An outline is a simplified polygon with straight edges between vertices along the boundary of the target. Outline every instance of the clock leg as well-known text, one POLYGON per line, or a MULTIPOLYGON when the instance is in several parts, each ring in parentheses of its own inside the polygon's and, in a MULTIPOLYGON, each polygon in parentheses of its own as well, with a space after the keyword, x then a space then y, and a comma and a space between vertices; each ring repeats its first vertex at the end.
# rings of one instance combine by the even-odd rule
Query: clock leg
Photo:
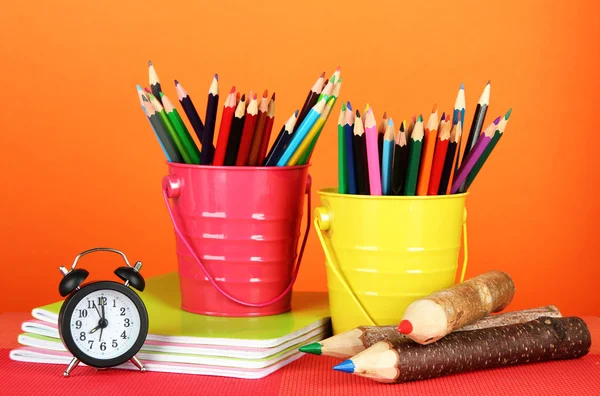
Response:
POLYGON ((69 364, 67 368, 63 374, 64 377, 69 377, 70 374, 73 369, 79 364, 80 360, 76 358, 73 358, 69 364))
POLYGON ((146 369, 145 367, 139 359, 135 356, 131 358, 130 361, 143 372, 147 370, 146 369))

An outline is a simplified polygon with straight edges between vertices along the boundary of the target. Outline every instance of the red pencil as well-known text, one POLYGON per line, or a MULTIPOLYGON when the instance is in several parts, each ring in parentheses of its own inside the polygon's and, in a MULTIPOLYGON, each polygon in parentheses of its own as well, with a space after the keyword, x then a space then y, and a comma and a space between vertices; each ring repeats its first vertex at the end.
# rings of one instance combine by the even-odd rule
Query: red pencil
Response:
POLYGON ((224 165, 225 156, 233 117, 236 105, 236 89, 234 85, 225 101, 223 113, 222 113, 220 126, 216 149, 213 161, 213 165, 218 166, 224 165))
POLYGON ((450 131, 452 123, 444 118, 446 118, 445 112, 442 116, 438 129, 439 131, 437 142, 435 146, 433 159, 431 169, 431 173, 427 195, 437 195, 441 178, 450 136, 450 131))
POLYGON ((252 166, 256 166, 260 165, 259 158, 259 152, 260 150, 262 137, 264 133, 265 124, 268 110, 268 106, 269 102, 267 98, 268 96, 268 90, 265 90, 261 99, 258 110, 258 114, 254 132, 253 136, 247 165, 252 166))
POLYGON ((248 106, 245 118, 239 150, 238 155, 236 161, 236 166, 243 166, 247 165, 250 150, 258 111, 257 97, 254 93, 248 106))
POLYGON ((266 156, 267 151, 274 122, 275 112, 275 94, 274 92, 269 103, 266 118, 263 136, 262 135, 260 149, 258 157, 258 165, 262 164, 266 156))

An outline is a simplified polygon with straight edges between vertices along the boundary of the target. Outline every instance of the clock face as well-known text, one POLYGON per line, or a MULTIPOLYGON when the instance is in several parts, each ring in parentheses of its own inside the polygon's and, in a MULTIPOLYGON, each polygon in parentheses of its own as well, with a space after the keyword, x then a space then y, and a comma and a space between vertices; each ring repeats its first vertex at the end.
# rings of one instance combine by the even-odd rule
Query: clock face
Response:
POLYGON ((90 293, 76 305, 70 319, 70 331, 75 345, 88 356, 98 359, 111 359, 119 356, 128 351, 136 341, 140 333, 141 325, 139 312, 131 299, 118 291, 106 289, 101 289, 90 293))

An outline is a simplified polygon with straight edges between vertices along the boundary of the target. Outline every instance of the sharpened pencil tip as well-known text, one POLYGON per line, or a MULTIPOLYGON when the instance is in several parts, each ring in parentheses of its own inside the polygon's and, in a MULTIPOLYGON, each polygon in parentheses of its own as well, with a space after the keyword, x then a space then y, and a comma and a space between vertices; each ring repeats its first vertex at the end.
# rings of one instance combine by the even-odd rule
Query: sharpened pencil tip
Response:
POLYGON ((276 96, 274 91, 271 98, 271 100, 275 101, 276 96))
POLYGON ((488 80, 487 85, 491 85, 491 80, 488 80))
POLYGON ((441 120, 445 120, 446 113, 444 111, 441 118, 441 120))
POLYGON ((388 124, 389 126, 393 126, 393 121, 391 117, 388 119, 388 124))
POLYGON ((383 119, 387 119, 388 118, 387 113, 387 111, 384 111, 383 115, 383 119))
POLYGON ((461 83, 460 90, 464 90, 464 83, 461 83))
POLYGON ((148 87, 144 87, 144 89, 147 93, 151 93, 151 91, 148 87))
POLYGON ((356 111, 356 117, 360 117, 360 114, 358 108, 356 111))
POLYGON ((174 80, 175 85, 179 85, 179 83, 177 79, 174 80))
POLYGON ((214 79, 218 81, 218 74, 215 74, 214 77, 214 79))
POLYGON ((434 113, 437 111, 437 104, 434 104, 433 108, 431 112, 434 113))
POLYGON ((153 66, 152 62, 150 59, 148 62, 148 66, 150 67, 153 66))
POLYGON ((500 121, 502 117, 500 116, 496 118, 493 123, 496 125, 498 125, 498 124, 500 121))
POLYGON ((299 110, 297 109, 294 114, 296 118, 298 116, 299 112, 299 110))
POLYGON ((237 92, 236 91, 236 89, 235 85, 233 86, 232 87, 230 91, 230 94, 233 93, 237 92))
POLYGON ((409 334, 413 331, 413 327, 411 322, 407 320, 403 320, 399 323, 398 328, 398 330, 400 334, 409 334))
POLYGON ((262 97, 265 98, 269 97, 268 96, 268 91, 266 88, 265 90, 262 97))
POLYGON ((241 97, 240 101, 245 101, 245 95, 244 93, 241 97))
POLYGON ((321 355, 322 353, 322 347, 321 343, 317 342, 309 344, 300 347, 299 350, 300 352, 313 354, 316 355, 321 355))
POLYGON ((326 72, 322 72, 322 75, 321 73, 320 78, 324 78, 326 74, 326 72))
POLYGON ((406 120, 402 120, 404 121, 402 122, 400 128, 400 132, 404 132, 406 128, 406 120))
POLYGON ((341 65, 339 65, 336 70, 337 71, 341 71, 341 65))
POLYGON ((140 85, 138 84, 137 83, 136 88, 138 91, 143 91, 140 85))
POLYGON ((340 363, 333 367, 334 370, 339 371, 346 373, 350 373, 350 374, 354 373, 355 366, 352 360, 347 360, 340 363))
POLYGON ((416 123, 416 115, 413 115, 412 118, 412 122, 415 123, 416 123))
POLYGON ((258 94, 254 93, 253 98, 253 100, 257 100, 257 95, 258 94))
POLYGON ((512 112, 512 108, 510 108, 506 114, 505 117, 506 120, 508 120, 512 112))
POLYGON ((347 101, 347 108, 352 111, 353 110, 351 104, 351 102, 349 101, 347 101))
POLYGON ((422 115, 418 115, 420 116, 418 117, 417 122, 423 122, 423 118, 422 115))
POLYGON ((343 103, 342 102, 341 111, 344 112, 345 112, 346 108, 345 104, 343 103))

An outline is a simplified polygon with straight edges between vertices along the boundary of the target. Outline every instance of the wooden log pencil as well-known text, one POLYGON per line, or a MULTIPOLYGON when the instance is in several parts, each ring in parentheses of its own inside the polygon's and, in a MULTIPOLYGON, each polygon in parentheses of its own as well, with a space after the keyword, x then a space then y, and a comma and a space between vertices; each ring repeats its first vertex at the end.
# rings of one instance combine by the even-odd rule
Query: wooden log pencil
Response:
POLYGON ((350 359, 335 366, 335 370, 347 373, 351 373, 385 383, 399 383, 440 377, 451 374, 523 364, 565 359, 575 359, 587 355, 591 347, 591 335, 585 322, 580 317, 566 317, 562 318, 542 317, 529 322, 470 331, 453 333, 438 342, 426 345, 409 342, 401 343, 397 345, 384 341, 379 342, 350 359))
POLYGON ((419 176, 417 186, 417 195, 424 196, 428 194, 429 181, 431 176, 431 170, 435 148, 437 140, 437 131, 439 123, 438 118, 437 105, 434 106, 427 122, 425 129, 423 142, 422 155, 419 172, 419 176))
POLYGON ((200 164, 200 153, 188 130, 175 107, 168 97, 161 91, 160 94, 166 115, 173 126, 184 148, 184 149, 181 153, 188 164, 200 164))
POLYGON ((477 161, 483 153, 493 137, 496 129, 500 129, 504 130, 507 119, 498 116, 491 125, 487 127, 475 144, 472 151, 467 154, 461 166, 458 170, 451 188, 451 193, 453 194, 457 193, 461 185, 466 182, 466 178, 473 168, 477 161), (498 125, 500 123, 503 125, 498 125))
POLYGON ((388 126, 388 117, 387 112, 384 112, 381 120, 378 126, 377 133, 378 131, 378 146, 379 160, 381 168, 383 168, 383 148, 384 136, 387 130, 388 126))
MULTIPOLYGON (((341 359, 347 359, 365 350, 380 341, 387 341, 396 346, 400 343, 413 341, 397 331, 397 324, 389 326, 360 326, 356 328, 333 336, 324 340, 306 345, 299 348, 301 352, 319 355, 329 356, 341 359)), ((500 313, 488 316, 477 321, 472 324, 461 327, 456 332, 474 330, 528 322, 543 317, 563 317, 560 312, 554 305, 549 305, 530 309, 500 313)))
POLYGON ((345 103, 342 103, 340 114, 338 120, 337 130, 338 134, 338 193, 343 194, 348 194, 348 178, 346 166, 346 148, 344 128, 344 124, 346 109, 345 103))
POLYGON ((441 119, 439 128, 440 130, 437 140, 434 152, 428 189, 428 195, 438 195, 439 186, 441 179, 448 146, 450 137, 451 122, 445 120, 447 114, 443 113, 441 119))
POLYGON ((258 110, 258 114, 256 124, 254 130, 247 166, 257 166, 260 164, 259 159, 259 154, 261 143, 265 128, 269 104, 268 95, 268 90, 265 90, 259 104, 258 110))
POLYGON ((515 291, 515 286, 511 277, 505 272, 493 270, 480 275, 446 289, 439 290, 421 299, 414 301, 406 308, 398 328, 399 332, 406 335, 415 342, 422 344, 428 344, 436 341, 459 328, 472 323, 487 316, 491 313, 501 311, 512 301, 515 291))
POLYGON ((271 148, 269 153, 263 162, 263 166, 275 166, 277 160, 290 140, 293 131, 297 122, 297 118, 300 110, 296 110, 283 126, 280 132, 271 148))
POLYGON ((424 135, 422 115, 419 115, 416 123, 410 138, 409 149, 409 155, 406 179, 404 190, 404 195, 408 196, 412 196, 416 195, 417 182, 422 151, 423 141, 424 135))
POLYGON ((408 166, 409 148, 407 136, 405 128, 406 128, 406 121, 404 120, 400 126, 399 132, 396 138, 394 152, 394 157, 392 167, 392 195, 402 195, 403 193, 406 177, 406 171, 408 166))
POLYGON ((222 166, 224 163, 231 127, 236 107, 236 88, 233 86, 224 103, 224 108, 222 113, 221 120, 215 153, 212 164, 216 166, 222 166))
POLYGON ((226 166, 234 166, 236 161, 239 150, 245 118, 246 105, 245 94, 243 94, 237 104, 230 130, 225 157, 224 164, 226 166))
POLYGON ((190 97, 187 92, 184 88, 178 81, 179 80, 174 80, 176 88, 176 92, 180 103, 189 121, 192 126, 200 144, 202 144, 202 140, 204 125, 190 97))
POLYGON ((347 172, 348 192, 350 194, 357 194, 358 192, 356 172, 356 162, 354 156, 353 140, 354 120, 354 113, 350 101, 348 101, 346 105, 347 108, 345 116, 344 132, 345 136, 346 165, 347 172))
MULTIPOLYGON (((470 186, 485 163, 498 142, 501 137, 503 136, 503 132, 496 129, 494 136, 484 152, 477 162, 472 170, 469 174, 466 181, 464 188, 461 192, 467 191, 470 186)), ((511 113, 512 109, 510 109, 504 117, 509 117, 511 113)))
POLYGON ((274 123, 275 117, 275 91, 272 95, 268 105, 265 122, 264 131, 262 135, 260 145, 257 162, 257 165, 261 165, 265 159, 274 123))
POLYGON ((206 122, 203 134, 201 157, 201 165, 210 165, 212 162, 214 154, 214 148, 213 141, 217 115, 219 98, 218 80, 218 76, 216 73, 213 78, 209 89, 205 120, 206 122))
POLYGON ((151 92, 159 102, 163 105, 161 95, 160 97, 161 89, 161 85, 156 71, 153 65, 152 61, 148 61, 149 81, 151 92))
POLYGON ((366 141, 366 137, 364 131, 364 127, 362 119, 358 110, 356 110, 356 113, 353 132, 353 145, 355 164, 355 168, 358 194, 363 195, 370 195, 369 184, 369 180, 367 156, 366 141))
POLYGON ((246 113, 238 155, 236 161, 236 166, 246 166, 248 162, 248 158, 254 132, 258 110, 258 102, 256 93, 254 93, 247 108, 246 113))
POLYGON ((381 181, 380 158, 378 152, 378 134, 376 120, 372 108, 369 108, 365 116, 364 126, 365 130, 367 151, 368 173, 370 195, 375 195, 379 196, 382 195, 381 181))
POLYGON ((325 72, 323 72, 316 81, 310 91, 300 111, 296 125, 299 126, 306 116, 311 108, 316 104, 320 94, 324 86, 325 80, 325 72))
POLYGON ((394 126, 392 118, 390 117, 387 122, 386 130, 384 136, 382 151, 383 151, 381 164, 382 195, 392 195, 392 169, 394 154, 395 139, 394 132, 394 126))
POLYGON ((457 153, 457 146, 459 139, 460 141, 461 127, 460 122, 453 125, 448 143, 448 146, 444 163, 437 193, 439 195, 444 195, 448 194, 449 187, 451 186, 451 179, 454 172, 454 166, 457 153))

